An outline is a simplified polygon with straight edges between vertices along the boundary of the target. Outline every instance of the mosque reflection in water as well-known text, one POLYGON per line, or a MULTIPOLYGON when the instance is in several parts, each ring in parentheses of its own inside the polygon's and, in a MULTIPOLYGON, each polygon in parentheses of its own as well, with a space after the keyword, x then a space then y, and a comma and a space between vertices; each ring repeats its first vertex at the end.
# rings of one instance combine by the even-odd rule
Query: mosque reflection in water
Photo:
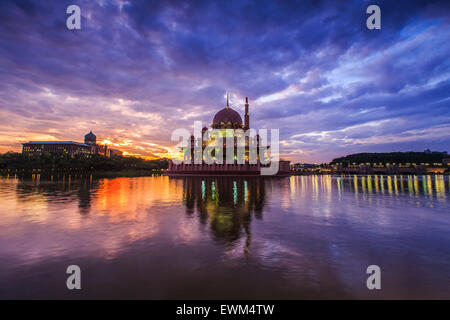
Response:
POLYGON ((269 201, 266 196, 266 189, 282 188, 281 197, 289 193, 291 197, 303 198, 316 195, 331 196, 336 200, 344 195, 367 196, 374 195, 395 197, 400 196, 408 196, 412 198, 426 198, 441 201, 446 200, 446 194, 450 189, 450 178, 445 175, 402 176, 370 175, 365 176, 351 175, 343 176, 317 175, 267 179, 254 177, 248 178, 234 178, 230 177, 210 178, 191 177, 183 178, 171 178, 159 176, 136 178, 96 179, 91 176, 74 177, 69 175, 57 177, 42 177, 38 174, 26 178, 15 176, 9 176, 5 179, 18 179, 16 197, 26 199, 31 192, 41 194, 50 201, 70 195, 69 200, 78 199, 79 213, 88 214, 91 210, 92 201, 95 205, 100 201, 110 203, 112 198, 118 198, 120 203, 136 198, 136 193, 148 193, 151 185, 151 190, 162 188, 173 197, 180 197, 186 209, 186 213, 191 216, 196 210, 201 223, 206 223, 210 220, 214 234, 219 239, 226 239, 231 241, 239 237, 240 232, 245 231, 253 217, 260 220, 263 215, 264 203, 269 201), (144 183, 133 183, 137 179, 146 179, 144 183), (122 193, 126 189, 132 193, 122 193))
MULTIPOLYGON (((76 177, 68 175, 57 177, 42 177, 38 173, 29 177, 9 176, 5 179, 18 179, 16 197, 25 199, 30 192, 38 192, 50 200, 71 194, 71 199, 76 195, 81 214, 89 213, 92 202, 98 201, 99 194, 109 198, 117 196, 131 198, 131 194, 120 194, 121 189, 134 187, 130 183, 136 179, 156 179, 151 184, 166 189, 175 197, 182 192, 182 199, 188 214, 193 214, 197 209, 201 223, 206 223, 208 215, 211 219, 227 221, 228 225, 225 230, 231 230, 232 222, 237 224, 237 230, 241 230, 245 220, 253 216, 261 219, 266 198, 266 187, 274 188, 274 181, 277 187, 288 187, 290 195, 306 195, 318 193, 322 195, 340 195, 352 193, 356 195, 369 195, 406 196, 412 197, 425 196, 431 199, 444 200, 450 188, 450 180, 448 175, 424 175, 420 176, 412 175, 405 176, 399 175, 388 176, 384 175, 368 175, 364 176, 352 175, 333 176, 329 175, 294 176, 287 178, 277 178, 267 179, 254 177, 246 178, 234 178, 230 177, 210 178, 191 177, 183 178, 170 178, 159 176, 136 178, 96 179, 91 176, 76 177)), ((134 192, 148 192, 148 190, 130 190, 134 192)), ((134 184, 143 188, 147 185, 134 184)))
POLYGON ((263 208, 265 199, 265 184, 263 179, 259 178, 239 179, 235 179, 228 177, 222 177, 218 179, 208 178, 203 179, 190 177, 183 179, 183 200, 188 216, 197 213, 201 224, 209 224, 210 228, 215 240, 229 246, 243 236, 245 236, 245 242, 244 253, 247 253, 251 242, 251 234, 250 223, 253 218, 262 219, 263 208))
POLYGON ((290 193, 292 206, 292 200, 297 202, 303 199, 305 206, 309 203, 306 199, 332 204, 336 201, 346 201, 351 194, 358 199, 367 200, 370 204, 374 198, 378 201, 374 206, 390 204, 395 197, 415 199, 417 206, 427 206, 432 204, 421 200, 430 200, 441 202, 446 201, 446 183, 450 185, 446 176, 439 175, 433 176, 428 175, 420 176, 391 176, 377 175, 359 176, 355 175, 347 176, 313 175, 315 176, 293 176, 289 178, 278 178, 272 179, 252 178, 248 179, 242 178, 187 178, 181 179, 183 184, 183 202, 188 215, 197 214, 200 222, 205 225, 209 224, 210 229, 215 240, 226 245, 231 245, 242 237, 246 237, 244 253, 247 253, 251 242, 251 230, 250 226, 252 219, 263 219, 264 203, 275 201, 286 204, 283 198, 290 193), (266 195, 266 188, 270 190, 271 196, 269 200, 266 195), (278 192, 274 191, 274 187, 278 192))
MULTIPOLYGON (((448 298, 450 243, 449 233, 450 181, 448 175, 402 176, 391 175, 341 176, 319 175, 272 178, 208 178, 198 177, 180 178, 161 176, 122 178, 95 178, 91 176, 70 176, 48 177, 34 175, 30 177, 10 176, 0 177, 0 281, 5 297, 43 298, 39 294, 33 295, 21 290, 31 275, 35 281, 50 278, 75 258, 77 262, 91 268, 92 274, 107 274, 107 278, 91 278, 92 288, 107 288, 100 292, 86 292, 87 296, 103 298, 115 293, 141 291, 139 297, 149 298, 148 287, 155 298, 216 297, 266 298, 345 297, 372 298, 365 288, 366 275, 365 266, 376 263, 389 269, 389 285, 383 289, 383 298, 448 298), (130 284, 123 290, 123 283, 130 284)), ((48 297, 60 297, 69 294, 59 282, 53 280, 48 297)), ((42 284, 37 281, 32 292, 41 292, 42 284)))

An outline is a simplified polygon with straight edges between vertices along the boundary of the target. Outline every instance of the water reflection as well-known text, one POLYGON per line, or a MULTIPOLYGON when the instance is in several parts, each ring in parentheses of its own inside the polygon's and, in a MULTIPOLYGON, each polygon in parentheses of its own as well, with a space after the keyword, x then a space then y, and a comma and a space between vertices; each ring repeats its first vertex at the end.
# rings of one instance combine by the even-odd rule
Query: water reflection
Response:
POLYGON ((432 176, 428 175, 420 176, 400 176, 396 175, 392 176, 374 175, 360 176, 356 175, 346 176, 338 176, 322 175, 320 176, 292 176, 290 179, 290 186, 291 196, 293 197, 299 192, 306 191, 315 194, 328 194, 333 193, 333 188, 340 195, 350 192, 356 196, 361 195, 386 195, 392 197, 396 197, 408 195, 412 198, 419 196, 425 196, 431 199, 438 199, 441 201, 445 201, 449 186, 446 182, 449 178, 448 176, 438 175, 432 176))
MULTIPOLYGON (((132 292, 143 292, 138 297, 149 297, 147 289, 152 290, 150 297, 161 298, 174 297, 229 298, 370 297, 361 283, 365 283, 365 266, 376 263, 386 270, 390 286, 383 289, 383 297, 449 297, 450 261, 450 208, 449 201, 450 181, 448 176, 353 175, 347 176, 295 176, 277 179, 242 178, 170 178, 161 176, 133 178, 97 179, 91 176, 32 176, 28 177, 10 176, 0 178, 0 291, 0 297, 29 297, 20 288, 29 284, 28 279, 34 279, 36 285, 30 292, 39 293, 41 274, 49 277, 63 269, 68 261, 88 265, 92 274, 105 276, 90 279, 98 291, 86 289, 86 297, 106 297, 112 292, 120 296, 121 290, 105 290, 122 285, 132 292)), ((51 285, 55 297, 61 297, 61 284, 56 282, 51 285)))
POLYGON ((296 202, 300 198, 309 197, 314 201, 325 201, 343 200, 351 193, 357 202, 361 199, 371 200, 375 196, 386 196, 386 199, 405 198, 413 200, 416 205, 422 205, 426 199, 442 203, 446 203, 450 186, 449 176, 438 175, 432 176, 389 176, 377 175, 359 176, 355 175, 347 176, 294 176, 285 179, 233 178, 178 178, 154 177, 154 179, 130 179, 126 178, 106 179, 95 179, 91 176, 76 176, 66 175, 58 177, 50 176, 43 178, 37 174, 29 177, 8 176, 0 178, 0 181, 8 181, 12 183, 0 183, 0 190, 5 196, 12 197, 24 208, 31 204, 37 212, 41 207, 45 209, 50 205, 61 203, 72 203, 76 199, 78 206, 78 212, 82 215, 98 212, 111 215, 122 213, 129 219, 135 218, 137 209, 161 200, 160 196, 167 199, 182 200, 187 214, 191 215, 197 212, 199 220, 202 224, 210 224, 213 234, 219 242, 221 238, 226 243, 235 241, 243 234, 248 235, 248 228, 252 218, 262 219, 266 198, 266 189, 273 190, 274 183, 288 190, 280 194, 280 199, 283 206, 287 201, 296 202))
MULTIPOLYGON (((319 176, 310 177, 308 176, 300 177, 301 180, 305 180, 304 186, 310 182, 314 185, 316 180, 319 179, 329 183, 334 180, 337 191, 341 194, 345 189, 357 195, 360 193, 369 195, 373 194, 395 196, 395 197, 407 195, 411 197, 416 197, 420 195, 424 195, 431 199, 435 198, 441 201, 445 201, 446 197, 446 185, 445 181, 449 177, 444 175, 426 176, 388 176, 376 175, 360 176, 355 175, 351 176, 340 176, 336 177, 328 176, 319 176)), ((330 192, 330 188, 324 190, 330 192)))
POLYGON ((38 197, 51 203, 55 201, 62 201, 76 198, 78 200, 79 214, 87 214, 90 212, 92 199, 95 195, 99 188, 104 188, 105 186, 100 179, 93 179, 92 175, 79 176, 63 175, 59 177, 51 176, 45 177, 45 179, 41 181, 41 174, 33 174, 30 178, 26 177, 19 177, 15 185, 16 189, 17 200, 24 203, 29 202, 35 202, 38 197))
POLYGON ((251 232, 250 225, 252 217, 261 220, 265 198, 265 185, 264 180, 258 178, 242 179, 234 178, 205 179, 192 177, 183 179, 183 200, 186 207, 187 214, 190 215, 197 211, 199 219, 202 224, 209 224, 211 230, 215 240, 223 243, 228 246, 232 246, 241 236, 245 236, 244 254, 248 253, 251 240, 251 232))

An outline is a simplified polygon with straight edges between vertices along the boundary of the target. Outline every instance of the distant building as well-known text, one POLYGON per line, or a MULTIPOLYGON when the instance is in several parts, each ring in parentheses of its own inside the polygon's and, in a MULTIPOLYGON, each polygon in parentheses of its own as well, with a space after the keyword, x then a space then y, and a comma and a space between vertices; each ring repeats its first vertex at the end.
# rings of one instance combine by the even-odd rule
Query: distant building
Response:
POLYGON ((424 150, 424 153, 427 154, 441 154, 446 155, 448 154, 447 151, 432 151, 429 149, 424 150))
POLYGON ((293 167, 291 168, 296 169, 316 169, 320 167, 320 166, 316 164, 302 163, 297 163, 291 166, 293 167))
POLYGON ((105 145, 98 145, 96 141, 96 136, 91 130, 84 138, 84 143, 82 143, 71 141, 31 141, 23 144, 22 151, 23 154, 28 154, 39 155, 45 153, 56 153, 67 154, 71 156, 71 157, 77 154, 89 155, 96 154, 105 156, 118 155, 122 155, 122 151, 115 149, 110 149, 105 145), (111 154, 110 150, 114 150, 111 154))
POLYGON ((96 154, 105 156, 109 156, 109 150, 107 146, 108 145, 97 145, 96 151, 94 153, 96 154))
POLYGON ((39 155, 45 153, 55 153, 68 154, 73 157, 76 154, 83 154, 88 155, 92 153, 92 149, 91 146, 81 143, 70 141, 31 141, 23 144, 22 153, 27 154, 39 155))
POLYGON ((123 152, 117 149, 113 149, 111 147, 108 151, 110 157, 113 156, 122 156, 123 154, 123 152))
POLYGON ((92 130, 87 134, 86 134, 84 138, 85 144, 92 145, 96 145, 96 136, 97 135, 93 134, 92 130))

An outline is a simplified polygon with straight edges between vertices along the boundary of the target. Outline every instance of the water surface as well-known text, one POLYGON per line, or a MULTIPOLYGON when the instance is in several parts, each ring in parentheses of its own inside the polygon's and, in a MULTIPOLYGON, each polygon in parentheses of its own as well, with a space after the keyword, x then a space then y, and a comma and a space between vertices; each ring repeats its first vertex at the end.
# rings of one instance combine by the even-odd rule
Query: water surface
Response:
POLYGON ((160 176, 131 178, 97 179, 90 177, 70 176, 46 178, 37 175, 26 178, 12 176, 0 178, 0 298, 149 298, 207 299, 224 298, 236 299, 379 298, 450 298, 450 186, 448 176, 298 176, 266 179, 200 178, 172 178, 160 176), (82 291, 69 291, 66 287, 66 267, 72 264, 80 266, 82 273, 82 291), (382 289, 369 291, 366 286, 366 267, 374 264, 380 266, 382 274, 382 289))

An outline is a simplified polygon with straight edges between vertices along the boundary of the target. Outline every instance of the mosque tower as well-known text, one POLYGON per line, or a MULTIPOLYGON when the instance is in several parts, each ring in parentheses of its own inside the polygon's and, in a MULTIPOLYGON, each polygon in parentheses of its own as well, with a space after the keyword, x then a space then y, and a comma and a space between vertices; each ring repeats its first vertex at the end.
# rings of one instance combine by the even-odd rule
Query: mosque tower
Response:
POLYGON ((245 117, 244 124, 245 128, 243 129, 248 130, 250 128, 249 123, 249 108, 248 97, 246 97, 245 104, 245 117))

